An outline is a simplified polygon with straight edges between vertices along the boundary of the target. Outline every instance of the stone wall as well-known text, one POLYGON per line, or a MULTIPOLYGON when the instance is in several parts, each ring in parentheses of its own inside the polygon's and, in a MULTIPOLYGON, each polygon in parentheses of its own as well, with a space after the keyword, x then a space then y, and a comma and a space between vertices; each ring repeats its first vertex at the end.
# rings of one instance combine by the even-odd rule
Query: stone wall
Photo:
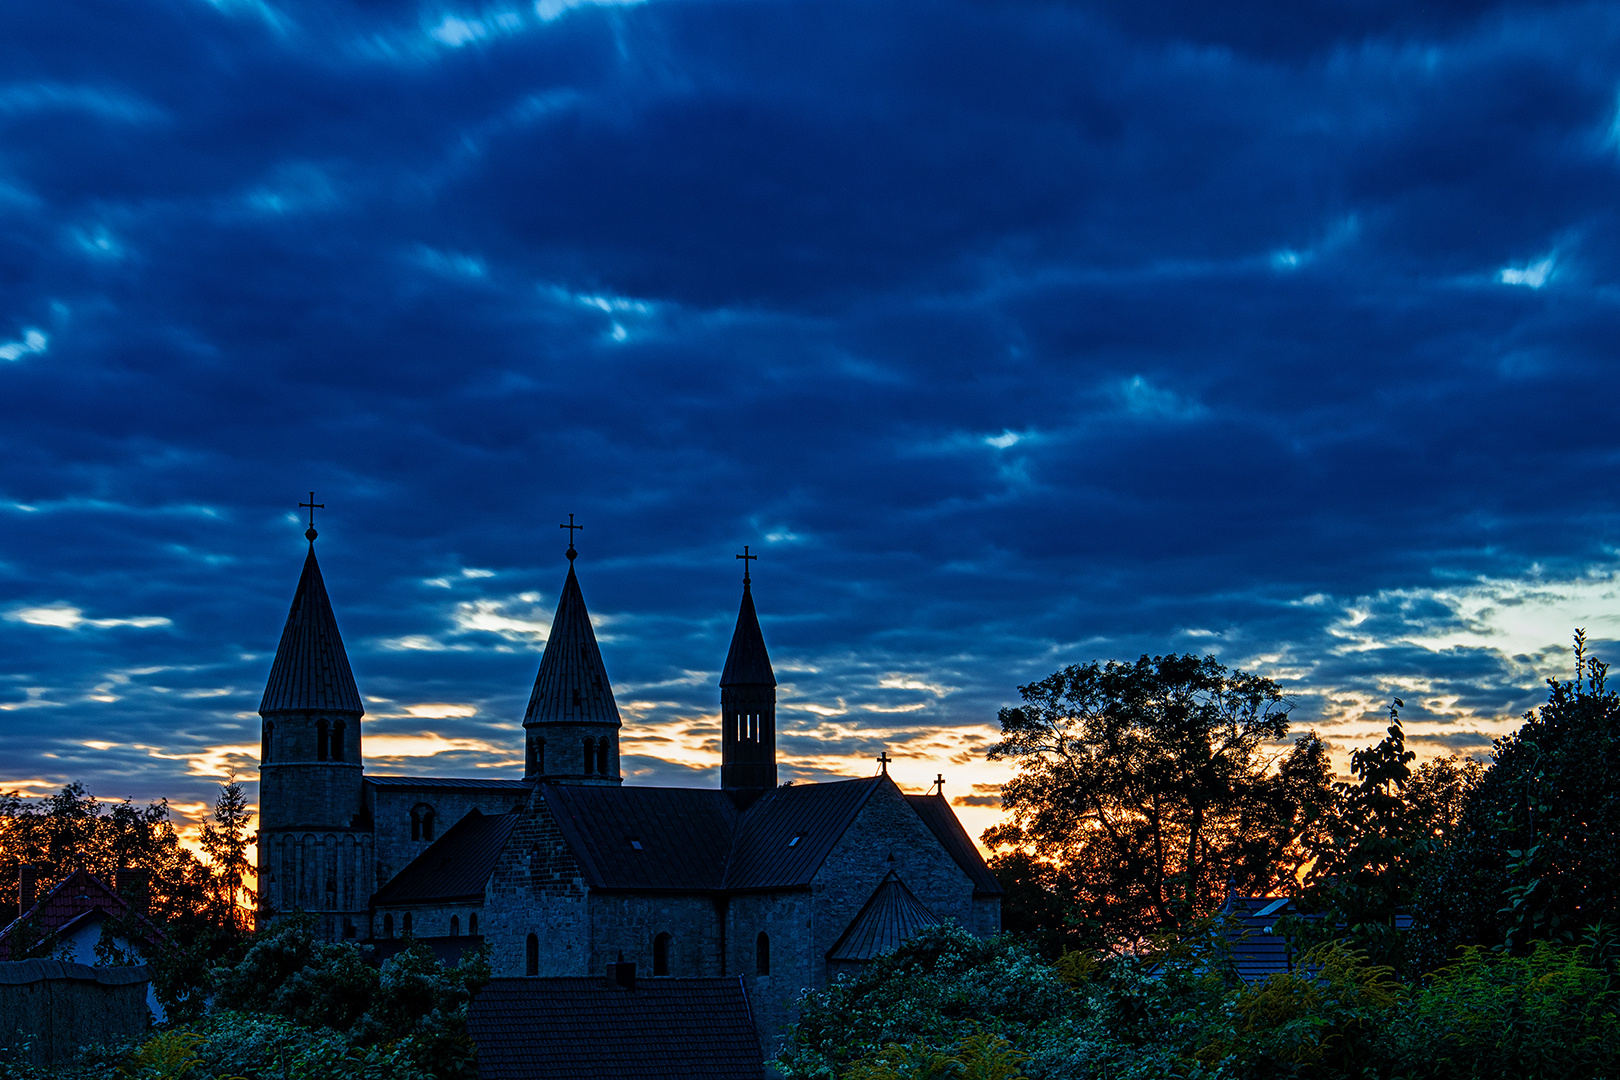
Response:
POLYGON ((727 944, 727 974, 742 975, 766 1056, 774 1053, 777 1036, 796 1016, 796 1000, 803 989, 812 985, 825 960, 814 947, 812 891, 802 890, 734 895, 729 902, 727 944), (756 969, 756 947, 759 933, 767 933, 770 944, 770 973, 761 977, 756 969))
POLYGON ((415 937, 456 937, 483 933, 487 924, 482 902, 445 905, 435 904, 409 904, 380 907, 372 915, 372 936, 379 941, 406 937, 405 916, 411 915, 410 934, 415 937))
POLYGON ((521 976, 527 974, 527 938, 533 933, 539 942, 539 975, 551 976, 588 974, 591 959, 588 896, 581 870, 545 800, 535 793, 512 832, 487 885, 480 928, 490 948, 493 973, 497 976, 521 976))
POLYGON ((474 808, 487 815, 505 814, 527 801, 528 791, 496 788, 451 788, 442 786, 404 787, 390 784, 386 786, 367 785, 365 796, 376 842, 375 871, 376 888, 381 888, 433 842, 425 836, 412 840, 412 809, 423 806, 432 808, 434 817, 433 837, 438 838, 474 808))
POLYGON ((638 978, 654 976, 654 940, 662 933, 670 934, 667 975, 674 977, 717 976, 721 974, 721 935, 723 902, 707 895, 592 892, 590 899, 590 931, 592 946, 588 968, 573 974, 593 974, 619 958, 637 965, 638 978))

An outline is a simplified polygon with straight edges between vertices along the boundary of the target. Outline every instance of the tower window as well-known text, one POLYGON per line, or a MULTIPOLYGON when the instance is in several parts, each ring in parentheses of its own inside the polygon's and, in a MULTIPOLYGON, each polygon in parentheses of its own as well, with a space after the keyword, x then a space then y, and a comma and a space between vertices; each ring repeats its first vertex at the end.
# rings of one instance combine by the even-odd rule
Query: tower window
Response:
POLYGON ((526 745, 526 770, 531 774, 536 772, 536 741, 532 738, 527 740, 526 745))
POLYGON ((262 762, 269 763, 272 759, 272 750, 274 730, 274 722, 266 721, 264 728, 263 745, 261 756, 262 762))
POLYGON ((394 938, 394 919, 392 913, 386 913, 383 919, 383 933, 385 938, 390 939, 394 938))
POLYGON ((530 933, 527 938, 526 949, 526 974, 532 976, 538 975, 539 963, 539 945, 538 938, 534 933, 530 933))
POLYGON ((670 972, 670 959, 669 955, 672 936, 667 932, 662 932, 655 937, 653 944, 653 976, 668 976, 670 972))
POLYGON ((454 937, 460 936, 460 921, 458 915, 452 915, 450 919, 449 928, 449 936, 454 937))
POLYGON ((545 769, 545 739, 537 740, 536 748, 537 766, 537 772, 544 773, 545 769))
POLYGON ((595 757, 595 745, 594 740, 588 738, 583 741, 583 772, 587 775, 591 774, 595 757))
POLYGON ((607 775, 609 771, 609 742, 607 738, 603 738, 598 741, 596 754, 597 758, 597 772, 602 775, 607 775))
POLYGON ((328 759, 329 743, 329 729, 328 722, 322 718, 317 725, 317 760, 324 761, 328 759))
POLYGON ((768 936, 765 932, 759 932, 756 941, 756 975, 761 976, 770 976, 770 944, 768 936))
POLYGON ((344 760, 344 750, 343 746, 345 730, 345 723, 338 720, 333 726, 331 744, 331 758, 340 761, 344 760))

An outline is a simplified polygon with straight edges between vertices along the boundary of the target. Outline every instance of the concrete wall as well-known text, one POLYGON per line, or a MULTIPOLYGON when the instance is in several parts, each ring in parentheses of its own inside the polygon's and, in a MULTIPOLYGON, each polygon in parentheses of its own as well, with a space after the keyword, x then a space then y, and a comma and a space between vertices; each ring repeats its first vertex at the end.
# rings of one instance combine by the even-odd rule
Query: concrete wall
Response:
POLYGON ((535 934, 540 945, 538 974, 550 976, 591 974, 589 895, 581 871, 544 799, 534 795, 510 836, 487 885, 480 930, 491 950, 491 963, 495 976, 521 976, 527 974, 526 955, 528 934, 535 934))

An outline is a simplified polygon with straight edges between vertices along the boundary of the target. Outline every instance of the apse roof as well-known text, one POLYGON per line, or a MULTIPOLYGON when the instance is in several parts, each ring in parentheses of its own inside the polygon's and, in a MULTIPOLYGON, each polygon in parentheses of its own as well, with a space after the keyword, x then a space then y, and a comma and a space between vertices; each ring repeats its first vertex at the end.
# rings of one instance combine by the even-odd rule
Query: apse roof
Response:
POLYGON ((925 927, 938 924, 941 920, 928 909, 891 870, 879 885, 827 955, 831 961, 867 961, 892 952, 903 942, 925 927))
POLYGON ((261 713, 280 711, 323 711, 360 713, 364 710, 311 543, 259 709, 261 713))
POLYGON ((571 559, 567 576, 553 621, 524 720, 525 724, 549 722, 599 722, 620 725, 620 717, 571 559))
POLYGON ((722 687, 737 685, 776 685, 774 674, 760 628, 750 586, 745 582, 738 618, 720 681, 722 687))

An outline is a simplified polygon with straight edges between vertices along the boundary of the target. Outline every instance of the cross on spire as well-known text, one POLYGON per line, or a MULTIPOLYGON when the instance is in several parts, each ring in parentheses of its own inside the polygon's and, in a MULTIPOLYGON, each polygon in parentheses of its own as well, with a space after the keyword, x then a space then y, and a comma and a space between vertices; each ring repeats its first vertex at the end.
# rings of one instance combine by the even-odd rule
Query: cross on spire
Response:
POLYGON ((938 792, 943 797, 943 789, 944 781, 942 773, 936 775, 936 784, 938 792))
POLYGON ((887 754, 885 748, 876 759, 880 765, 882 775, 887 775, 887 766, 893 760, 887 754))
POLYGON ((749 545, 745 545, 745 549, 743 554, 736 555, 734 558, 745 561, 745 569, 744 582, 745 586, 751 584, 749 563, 758 559, 760 557, 749 554, 749 545))
POLYGON ((309 508, 309 524, 305 534, 308 541, 312 544, 318 535, 313 522, 313 509, 318 508, 325 509, 324 504, 314 503, 314 492, 310 490, 309 495, 310 502, 300 502, 299 508, 309 508))
POLYGON ((574 532, 583 529, 583 525, 576 525, 574 522, 575 515, 570 512, 568 523, 559 525, 560 528, 569 530, 569 545, 565 555, 570 562, 573 562, 577 556, 577 552, 574 545, 574 532))

